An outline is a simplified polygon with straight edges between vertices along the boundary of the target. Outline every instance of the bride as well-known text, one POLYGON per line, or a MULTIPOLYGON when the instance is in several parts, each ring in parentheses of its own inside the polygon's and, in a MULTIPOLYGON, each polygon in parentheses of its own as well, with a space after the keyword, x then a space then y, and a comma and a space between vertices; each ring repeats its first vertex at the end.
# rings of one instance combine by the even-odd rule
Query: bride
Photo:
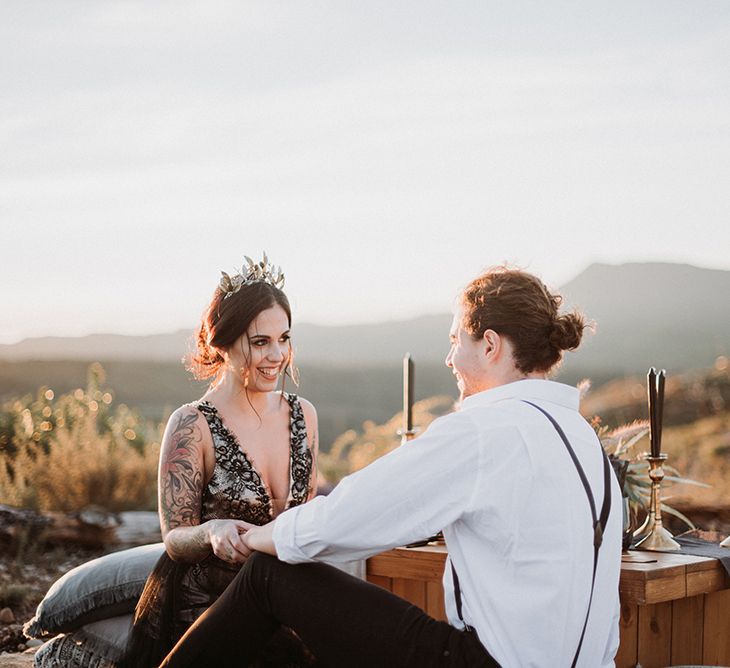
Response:
MULTIPOLYGON (((197 349, 189 358, 189 368, 197 379, 212 379, 209 389, 200 400, 182 406, 171 414, 162 441, 159 466, 159 512, 165 551, 148 580, 137 608, 129 648, 122 666, 156 666, 179 638, 231 582, 249 553, 241 537, 251 526, 267 524, 285 509, 305 502, 316 493, 317 415, 311 402, 276 387, 281 379, 295 380, 291 339, 291 308, 282 288, 285 279, 280 269, 269 265, 266 253, 258 264, 249 259, 239 274, 224 274, 205 312, 197 336, 197 349)), ((307 651, 293 633, 283 628, 267 649, 262 661, 277 664, 306 663, 307 651)))

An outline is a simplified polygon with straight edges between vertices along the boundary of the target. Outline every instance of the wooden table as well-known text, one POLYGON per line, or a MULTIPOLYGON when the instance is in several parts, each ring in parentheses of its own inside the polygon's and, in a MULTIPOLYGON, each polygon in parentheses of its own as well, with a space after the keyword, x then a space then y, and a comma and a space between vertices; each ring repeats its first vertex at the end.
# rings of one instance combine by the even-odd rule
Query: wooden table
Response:
MULTIPOLYGON (((661 668, 672 665, 695 664, 730 666, 730 579, 719 561, 711 558, 664 553, 630 552, 622 563, 619 591, 621 603, 620 644, 616 659, 617 668, 640 665, 644 668, 661 668)), ((367 560, 367 579, 416 604, 437 619, 445 619, 441 581, 447 549, 439 544, 415 548, 399 548, 375 556, 367 560)))

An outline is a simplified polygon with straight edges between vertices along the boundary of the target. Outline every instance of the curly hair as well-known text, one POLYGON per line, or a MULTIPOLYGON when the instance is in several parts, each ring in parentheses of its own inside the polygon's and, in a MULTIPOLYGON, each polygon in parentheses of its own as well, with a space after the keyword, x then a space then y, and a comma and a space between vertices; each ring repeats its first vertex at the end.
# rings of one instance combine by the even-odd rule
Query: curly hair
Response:
POLYGON ((580 344, 584 330, 587 326, 584 317, 577 311, 559 314, 562 298, 559 294, 553 294, 537 277, 524 271, 502 265, 491 268, 471 282, 465 289, 460 298, 462 310, 462 326, 475 339, 480 339, 488 328, 508 338, 512 344, 515 365, 522 372, 548 372, 561 361, 563 350, 575 350, 580 344))

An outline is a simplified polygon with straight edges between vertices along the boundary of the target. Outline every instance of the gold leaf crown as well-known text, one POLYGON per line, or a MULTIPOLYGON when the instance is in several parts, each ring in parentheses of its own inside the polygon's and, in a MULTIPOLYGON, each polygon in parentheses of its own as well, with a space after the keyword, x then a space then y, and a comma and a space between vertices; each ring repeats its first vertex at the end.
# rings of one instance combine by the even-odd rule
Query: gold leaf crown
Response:
POLYGON ((234 294, 244 286, 257 282, 265 282, 279 289, 284 287, 285 277, 280 267, 273 265, 269 265, 269 261, 264 251, 262 260, 256 264, 250 257, 244 256, 246 263, 242 268, 240 272, 232 275, 232 276, 221 270, 222 277, 219 284, 219 288, 224 295, 225 299, 234 294))

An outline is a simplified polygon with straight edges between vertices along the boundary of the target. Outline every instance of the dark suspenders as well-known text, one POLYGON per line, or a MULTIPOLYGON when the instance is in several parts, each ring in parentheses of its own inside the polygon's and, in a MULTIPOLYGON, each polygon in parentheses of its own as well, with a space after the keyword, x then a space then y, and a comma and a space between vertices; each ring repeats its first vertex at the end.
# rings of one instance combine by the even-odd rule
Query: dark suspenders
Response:
MULTIPOLYGON (((587 497, 591 512, 594 535, 594 549, 593 568, 588 606, 580 638, 571 666, 575 666, 583 643, 593 596, 599 552, 610 511, 611 498, 610 481, 610 465, 607 457, 601 447, 603 461, 604 496, 600 514, 597 518, 594 498, 584 471, 562 428, 548 412, 530 401, 524 400, 522 401, 532 406, 544 414, 556 430, 564 444, 575 466, 587 497)), ((467 632, 474 630, 465 623, 462 614, 462 602, 458 576, 453 564, 450 560, 454 587, 457 614, 467 632)))

